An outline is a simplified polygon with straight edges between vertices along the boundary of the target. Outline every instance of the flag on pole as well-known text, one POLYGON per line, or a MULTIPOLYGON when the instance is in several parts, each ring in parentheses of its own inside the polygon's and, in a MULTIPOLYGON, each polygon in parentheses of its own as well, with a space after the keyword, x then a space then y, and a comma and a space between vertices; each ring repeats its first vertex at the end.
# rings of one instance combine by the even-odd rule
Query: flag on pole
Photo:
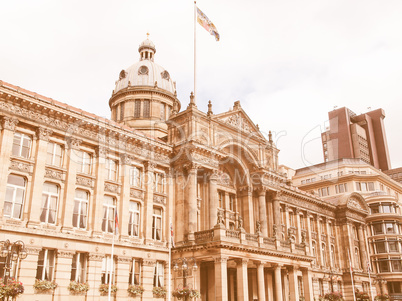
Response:
POLYGON ((215 37, 216 41, 219 41, 220 37, 216 27, 215 26, 203 12, 197 7, 196 6, 197 16, 197 22, 212 35, 215 37))
POLYGON ((173 226, 171 222, 170 224, 171 238, 171 246, 174 248, 175 247, 174 238, 173 226))
POLYGON ((118 235, 119 233, 119 229, 118 216, 116 208, 115 211, 115 234, 118 235))

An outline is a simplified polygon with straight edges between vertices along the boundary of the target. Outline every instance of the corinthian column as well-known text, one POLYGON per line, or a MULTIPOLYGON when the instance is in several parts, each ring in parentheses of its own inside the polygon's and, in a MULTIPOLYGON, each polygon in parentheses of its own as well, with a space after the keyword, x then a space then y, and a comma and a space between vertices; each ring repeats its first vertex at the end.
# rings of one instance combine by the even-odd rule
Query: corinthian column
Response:
POLYGON ((218 205, 217 194, 218 196, 217 187, 217 173, 218 172, 214 171, 210 174, 209 179, 209 228, 213 228, 214 226, 217 222, 217 209, 218 205))
POLYGON ((260 189, 258 192, 259 213, 259 218, 261 225, 261 230, 262 234, 264 237, 268 237, 267 219, 268 219, 267 213, 266 200, 266 192, 264 189, 260 189))
POLYGON ((194 240, 194 234, 197 230, 197 167, 199 167, 195 164, 189 164, 187 167, 188 178, 187 185, 187 190, 188 220, 189 218, 188 232, 189 236, 188 237, 189 240, 194 240))

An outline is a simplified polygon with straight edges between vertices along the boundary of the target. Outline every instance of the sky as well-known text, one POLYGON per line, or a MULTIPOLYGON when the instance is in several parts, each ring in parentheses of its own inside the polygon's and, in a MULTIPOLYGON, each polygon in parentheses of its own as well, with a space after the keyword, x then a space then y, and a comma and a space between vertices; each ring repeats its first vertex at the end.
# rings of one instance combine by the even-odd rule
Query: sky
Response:
MULTIPOLYGON (((248 0, 198 0, 197 5, 216 25, 222 39, 218 42, 198 24, 196 28, 197 44, 197 104, 199 109, 207 111, 207 101, 212 100, 214 114, 226 111, 239 99, 242 107, 265 135, 271 130, 279 151, 279 162, 295 169, 323 162, 320 134, 328 125, 328 111, 345 106, 358 114, 383 107, 386 114, 385 123, 392 167, 402 167, 402 143, 401 139, 402 121, 402 1, 348 0, 248 0)), ((110 119, 108 102, 120 71, 127 68, 139 60, 138 47, 148 32, 156 47, 155 62, 165 68, 176 82, 178 95, 183 108, 187 107, 190 93, 193 89, 194 59, 194 2, 189 0, 116 0, 112 1, 40 0, 3 1, 0 12, 0 79, 10 83, 110 119)))

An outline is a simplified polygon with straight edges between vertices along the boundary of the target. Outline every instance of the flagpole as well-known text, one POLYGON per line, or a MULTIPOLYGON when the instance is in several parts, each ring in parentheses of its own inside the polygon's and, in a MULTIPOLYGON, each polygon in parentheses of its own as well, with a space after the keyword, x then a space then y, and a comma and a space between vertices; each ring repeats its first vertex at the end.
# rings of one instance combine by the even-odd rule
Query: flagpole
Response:
POLYGON ((354 301, 356 301, 355 290, 354 286, 353 273, 351 259, 350 255, 350 251, 348 248, 348 256, 350 268, 351 281, 352 285, 353 297, 354 301))
POLYGON ((108 301, 111 301, 111 288, 112 280, 113 272, 112 274, 113 266, 114 248, 114 238, 115 234, 113 233, 116 231, 113 231, 112 244, 111 257, 109 275, 109 280, 108 297, 108 301))
POLYGON ((169 274, 168 281, 168 301, 171 301, 171 242, 172 238, 171 237, 171 216, 169 216, 169 225, 170 231, 168 243, 169 256, 168 263, 168 276, 169 274))
POLYGON ((196 94, 197 96, 196 89, 196 1, 194 1, 194 102, 196 105, 196 99, 197 101, 196 94))

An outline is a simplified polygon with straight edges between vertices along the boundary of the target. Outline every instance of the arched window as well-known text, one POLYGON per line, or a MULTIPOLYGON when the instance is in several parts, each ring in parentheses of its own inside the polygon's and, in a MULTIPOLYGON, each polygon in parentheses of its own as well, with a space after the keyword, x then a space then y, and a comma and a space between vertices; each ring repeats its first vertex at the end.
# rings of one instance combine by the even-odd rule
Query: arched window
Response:
POLYGON ((334 245, 331 245, 330 249, 331 263, 334 268, 335 265, 335 249, 334 245))
POLYGON ((325 243, 322 243, 321 248, 321 262, 322 266, 326 266, 326 247, 325 243))
POLYGON ((6 196, 5 195, 3 214, 6 217, 18 219, 21 219, 22 215, 24 200, 25 196, 26 182, 25 178, 17 175, 10 174, 7 181, 6 196))
POLYGON ((43 187, 42 198, 42 204, 41 208, 40 221, 45 223, 54 224, 56 223, 56 217, 57 209, 59 194, 59 189, 58 185, 51 183, 44 183, 43 187))
POLYGON ((80 189, 76 189, 75 194, 74 202, 73 217, 73 227, 84 229, 86 228, 87 220, 87 211, 88 207, 89 193, 85 191, 80 189))
POLYGON ((314 258, 314 264, 316 261, 317 254, 316 249, 316 242, 314 241, 312 241, 312 255, 314 258))
POLYGON ((355 260, 356 266, 357 268, 361 268, 360 256, 360 252, 358 247, 355 247, 355 260))

